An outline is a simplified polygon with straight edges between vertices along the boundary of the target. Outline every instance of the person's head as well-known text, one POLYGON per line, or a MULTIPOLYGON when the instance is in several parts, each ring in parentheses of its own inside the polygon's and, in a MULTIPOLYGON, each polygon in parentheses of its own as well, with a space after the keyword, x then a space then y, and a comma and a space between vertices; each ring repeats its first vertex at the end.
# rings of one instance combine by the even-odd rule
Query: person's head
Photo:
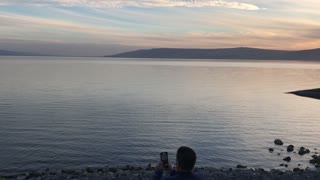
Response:
POLYGON ((177 170, 182 171, 184 171, 191 172, 194 167, 194 166, 196 162, 196 154, 191 148, 182 146, 177 151, 176 158, 176 162, 177 170))

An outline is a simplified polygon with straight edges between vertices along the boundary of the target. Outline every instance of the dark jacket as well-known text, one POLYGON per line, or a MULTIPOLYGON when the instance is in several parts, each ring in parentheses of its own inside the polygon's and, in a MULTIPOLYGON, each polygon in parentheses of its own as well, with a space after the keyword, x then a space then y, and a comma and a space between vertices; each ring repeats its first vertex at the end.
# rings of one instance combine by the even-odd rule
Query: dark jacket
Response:
POLYGON ((179 172, 173 171, 170 176, 167 176, 162 179, 163 173, 163 171, 156 171, 153 177, 153 180, 203 180, 200 176, 192 173, 183 172, 179 172))

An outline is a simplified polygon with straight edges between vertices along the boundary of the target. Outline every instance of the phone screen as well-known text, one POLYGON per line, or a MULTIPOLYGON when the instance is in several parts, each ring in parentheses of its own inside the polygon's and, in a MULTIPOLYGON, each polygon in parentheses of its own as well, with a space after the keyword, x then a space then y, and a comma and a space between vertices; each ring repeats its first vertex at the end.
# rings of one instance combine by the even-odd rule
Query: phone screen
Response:
POLYGON ((160 154, 160 158, 162 162, 164 167, 167 168, 168 166, 168 153, 166 152, 161 152, 160 154))

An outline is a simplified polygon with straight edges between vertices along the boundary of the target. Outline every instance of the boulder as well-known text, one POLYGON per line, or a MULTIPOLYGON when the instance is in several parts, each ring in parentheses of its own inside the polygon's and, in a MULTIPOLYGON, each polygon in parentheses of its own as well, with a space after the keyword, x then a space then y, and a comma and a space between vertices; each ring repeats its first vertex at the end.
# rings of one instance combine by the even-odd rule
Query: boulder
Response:
POLYGON ((282 140, 278 139, 275 139, 274 142, 276 145, 283 145, 283 144, 282 140))
POLYGON ((292 152, 294 150, 294 146, 293 145, 289 145, 288 147, 287 145, 287 152, 292 152))
POLYGON ((314 155, 312 156, 313 160, 312 158, 309 162, 317 167, 320 166, 320 156, 314 155))
POLYGON ((247 166, 239 165, 237 165, 236 168, 242 169, 247 168, 247 166))
POLYGON ((302 156, 303 155, 311 153, 310 152, 310 150, 303 147, 302 146, 299 150, 298 154, 302 156))
POLYGON ((293 172, 303 172, 304 170, 299 168, 295 168, 294 167, 293 172))
POLYGON ((291 161, 291 157, 287 156, 289 157, 285 157, 283 160, 287 162, 290 162, 291 161))

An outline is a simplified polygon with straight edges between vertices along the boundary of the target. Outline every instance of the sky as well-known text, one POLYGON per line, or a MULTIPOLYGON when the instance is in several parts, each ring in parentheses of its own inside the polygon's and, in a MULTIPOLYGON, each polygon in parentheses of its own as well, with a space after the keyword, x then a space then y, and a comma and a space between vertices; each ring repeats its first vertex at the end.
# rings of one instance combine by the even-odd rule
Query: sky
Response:
POLYGON ((289 50, 311 49, 320 47, 320 0, 314 0, 177 0, 0 0, 0 49, 55 55, 78 56, 97 56, 108 55, 132 50, 164 47, 179 48, 215 48, 248 47, 289 50))

